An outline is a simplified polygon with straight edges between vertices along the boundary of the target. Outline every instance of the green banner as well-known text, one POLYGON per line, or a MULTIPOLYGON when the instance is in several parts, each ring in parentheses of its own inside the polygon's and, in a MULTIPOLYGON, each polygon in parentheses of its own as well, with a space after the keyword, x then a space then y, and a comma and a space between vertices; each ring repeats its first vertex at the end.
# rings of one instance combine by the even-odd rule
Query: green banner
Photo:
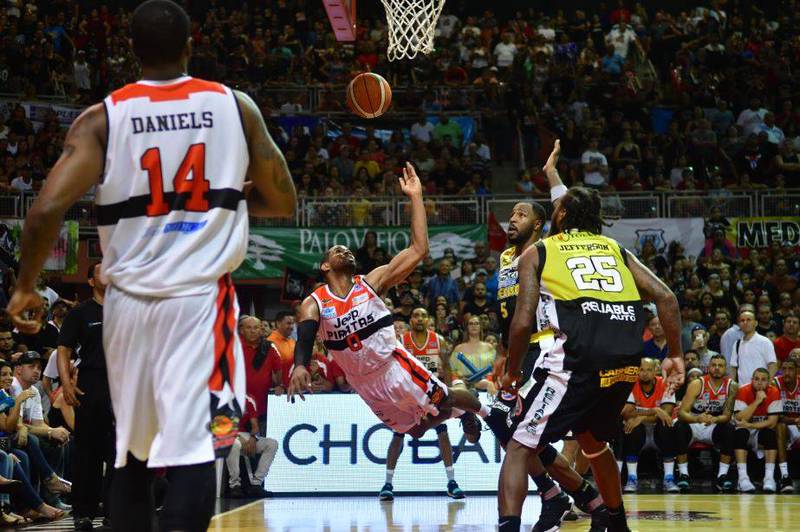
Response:
MULTIPOLYGON (((75 221, 65 221, 61 228, 57 241, 44 266, 44 270, 63 272, 69 274, 77 274, 77 261, 79 237, 79 223, 75 221)), ((20 257, 20 241, 24 219, 0 219, 0 255, 8 260, 12 258, 17 262, 20 257)))
MULTIPOLYGON (((233 272, 233 278, 239 280, 282 277, 285 266, 306 273, 318 271, 320 258, 329 247, 336 245, 345 245, 355 252, 362 244, 366 233, 373 230, 377 235, 378 245, 393 255, 406 248, 411 240, 409 227, 354 227, 334 228, 324 227, 304 228, 250 227, 247 256, 239 269, 233 272)), ((485 225, 446 225, 429 227, 430 254, 435 259, 442 257, 446 248, 451 248, 459 259, 473 257, 475 242, 485 242, 487 238, 487 229, 485 225)))

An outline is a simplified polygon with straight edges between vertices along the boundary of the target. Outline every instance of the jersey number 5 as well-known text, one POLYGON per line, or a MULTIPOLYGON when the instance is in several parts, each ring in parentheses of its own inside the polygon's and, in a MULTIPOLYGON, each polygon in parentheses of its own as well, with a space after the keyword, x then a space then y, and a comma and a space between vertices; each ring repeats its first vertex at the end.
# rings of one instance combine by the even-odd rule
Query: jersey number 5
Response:
MULTIPOLYGON (((210 208, 206 196, 210 188, 210 183, 205 178, 205 143, 190 145, 173 179, 174 195, 183 194, 188 194, 183 205, 184 211, 205 212, 210 208), (191 173, 192 179, 187 179, 191 173)), ((155 147, 145 151, 140 160, 141 168, 148 173, 150 192, 150 200, 146 208, 147 216, 154 217, 168 214, 177 203, 177 198, 173 198, 171 202, 167 201, 164 190, 160 149, 155 147)))
POLYGON ((624 289, 622 279, 618 270, 616 261, 613 256, 592 256, 590 257, 574 257, 567 260, 566 265, 571 272, 576 285, 579 290, 592 290, 610 292, 620 292, 624 289))

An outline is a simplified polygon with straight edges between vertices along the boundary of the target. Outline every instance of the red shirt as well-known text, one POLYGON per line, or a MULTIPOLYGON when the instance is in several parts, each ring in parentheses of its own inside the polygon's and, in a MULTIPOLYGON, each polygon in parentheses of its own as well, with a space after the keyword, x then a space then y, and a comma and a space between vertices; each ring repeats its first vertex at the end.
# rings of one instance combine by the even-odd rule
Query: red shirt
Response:
POLYGON ((675 396, 667 393, 667 388, 662 378, 657 376, 652 390, 649 395, 644 392, 641 387, 641 382, 637 381, 627 401, 628 403, 633 404, 639 408, 655 408, 659 407, 663 404, 676 404, 675 396))
POLYGON ((250 422, 254 417, 257 418, 256 409, 256 403, 253 397, 248 394, 245 399, 244 411, 239 424, 239 431, 243 432, 252 433, 252 428, 250 422))
POLYGON ((787 359, 791 351, 796 348, 800 348, 800 339, 793 341, 785 335, 778 338, 773 342, 777 359, 781 362, 787 359))
MULTIPOLYGON (((780 414, 782 411, 782 405, 780 393, 777 387, 769 385, 766 391, 766 397, 762 403, 757 407, 750 420, 751 423, 761 422, 766 420, 767 416, 775 414, 780 414)), ((736 398, 734 411, 739 412, 744 410, 755 401, 755 392, 752 387, 752 384, 747 384, 739 388, 736 398)))
POLYGON ((322 376, 324 378, 335 385, 336 383, 336 378, 345 376, 343 371, 337 363, 333 360, 321 353, 315 353, 312 358, 317 364, 319 368, 319 372, 322 376))
POLYGON ((244 354, 246 377, 246 393, 255 400, 256 415, 260 416, 266 413, 267 403, 267 396, 273 385, 273 381, 272 376, 274 372, 281 370, 281 360, 278 352, 273 345, 268 349, 266 358, 257 370, 254 366, 254 361, 257 352, 257 348, 249 346, 243 342, 242 343, 244 354))

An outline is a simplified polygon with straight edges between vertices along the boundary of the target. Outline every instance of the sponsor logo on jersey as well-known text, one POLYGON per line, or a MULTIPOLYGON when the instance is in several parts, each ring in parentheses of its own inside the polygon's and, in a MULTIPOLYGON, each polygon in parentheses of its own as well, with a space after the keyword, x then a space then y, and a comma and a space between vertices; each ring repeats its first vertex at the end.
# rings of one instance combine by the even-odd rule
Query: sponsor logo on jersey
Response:
POLYGON ((537 408, 533 413, 532 418, 529 422, 526 428, 526 431, 534 435, 539 423, 545 415, 547 408, 556 399, 557 391, 552 387, 547 385, 542 394, 542 399, 537 408))
POLYGON ((608 314, 610 320, 626 321, 637 322, 637 316, 635 308, 633 305, 614 304, 596 301, 586 301, 581 304, 581 308, 584 315, 591 313, 608 314))
POLYGON ((354 297, 352 300, 352 304, 355 305, 359 305, 365 302, 369 299, 369 295, 368 293, 364 293, 354 297))
POLYGON ((192 233, 197 231, 201 229, 207 225, 207 220, 204 220, 200 222, 179 222, 169 223, 164 226, 163 233, 165 234, 173 232, 178 232, 186 234, 192 233))
POLYGON ((600 380, 600 387, 605 388, 609 387, 619 382, 626 382, 633 383, 637 382, 640 369, 640 366, 630 366, 609 370, 602 370, 599 372, 600 380))
POLYGON ((332 319, 337 317, 336 308, 334 307, 323 307, 322 312, 322 317, 328 319, 332 319))

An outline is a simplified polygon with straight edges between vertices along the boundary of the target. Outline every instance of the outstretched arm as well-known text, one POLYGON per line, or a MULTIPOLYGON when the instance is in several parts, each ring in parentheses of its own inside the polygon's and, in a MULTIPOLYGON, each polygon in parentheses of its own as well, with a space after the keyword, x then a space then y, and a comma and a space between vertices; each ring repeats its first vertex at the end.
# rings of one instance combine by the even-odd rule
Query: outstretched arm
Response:
POLYGON ((547 178, 550 189, 551 197, 551 201, 555 207, 558 202, 566 193, 568 189, 563 183, 558 172, 557 167, 560 151, 560 139, 556 139, 554 143, 554 147, 543 168, 547 178))
POLYGON ((537 275, 538 259, 538 250, 536 246, 529 246, 519 258, 518 274, 519 278, 519 292, 514 315, 509 328, 509 343, 506 371, 501 383, 501 389, 508 389, 517 381, 520 375, 521 363, 528 348, 539 299, 539 283, 537 275))
POLYGON ((667 372, 670 388, 672 392, 682 385, 685 377, 685 369, 681 339, 681 320, 677 298, 667 285, 665 284, 632 254, 626 250, 629 268, 633 275, 637 287, 647 299, 652 300, 655 304, 660 321, 666 335, 669 355, 662 365, 663 369, 667 372))
POLYGON ((260 110, 253 100, 243 92, 234 91, 242 114, 250 161, 247 176, 250 181, 245 188, 249 213, 257 217, 290 217, 295 215, 297 202, 296 191, 285 159, 269 133, 260 110))
POLYGON ((25 311, 37 308, 41 305, 38 295, 34 291, 36 280, 57 238, 66 211, 98 182, 104 167, 107 123, 103 104, 95 104, 87 109, 74 121, 67 134, 62 153, 51 170, 43 187, 27 214, 22 233, 19 272, 14 294, 7 309, 14 323, 24 333, 36 333, 41 326, 40 320, 22 317, 25 311))
POLYGON ((378 293, 382 293, 404 280, 425 257, 428 253, 429 247, 426 211, 422 197, 422 188, 421 183, 411 163, 406 163, 403 174, 399 179, 402 190, 410 200, 411 206, 411 239, 409 247, 399 253, 386 265, 377 268, 366 275, 366 280, 378 293))
POLYGON ((297 331, 298 337, 295 347, 294 356, 294 365, 287 390, 287 400, 293 401, 293 397, 296 392, 304 401, 303 391, 311 391, 311 378, 307 368, 312 358, 314 343, 318 330, 320 317, 318 305, 313 297, 309 296, 303 302, 300 308, 297 331))

